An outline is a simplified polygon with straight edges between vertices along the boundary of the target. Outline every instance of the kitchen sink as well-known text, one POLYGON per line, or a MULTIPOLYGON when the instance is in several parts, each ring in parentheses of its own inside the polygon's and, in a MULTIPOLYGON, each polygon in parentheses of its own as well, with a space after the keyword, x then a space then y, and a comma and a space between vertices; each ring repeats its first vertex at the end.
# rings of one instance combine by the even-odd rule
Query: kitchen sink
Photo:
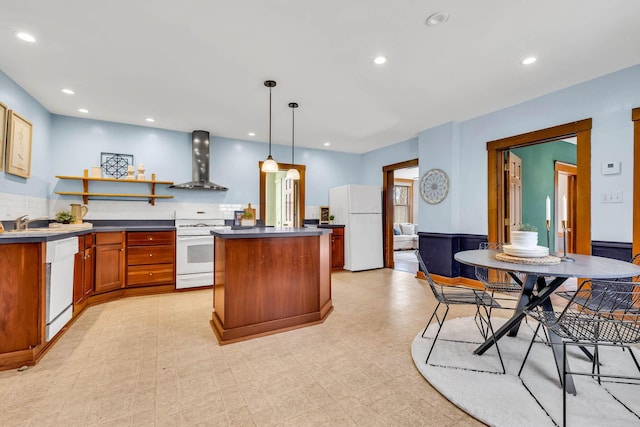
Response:
POLYGON ((29 228, 22 230, 8 230, 9 233, 60 233, 69 231, 69 230, 57 228, 42 227, 40 228, 29 228))

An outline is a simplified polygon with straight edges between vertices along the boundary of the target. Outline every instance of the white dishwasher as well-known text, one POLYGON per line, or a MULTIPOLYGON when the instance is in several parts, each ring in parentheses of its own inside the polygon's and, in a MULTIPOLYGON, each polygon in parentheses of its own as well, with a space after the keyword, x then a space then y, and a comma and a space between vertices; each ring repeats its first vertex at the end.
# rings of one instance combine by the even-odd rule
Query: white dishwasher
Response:
POLYGON ((74 257, 78 250, 78 237, 73 237, 54 241, 48 241, 46 244, 46 341, 48 341, 56 335, 66 324, 72 316, 74 269, 74 257))

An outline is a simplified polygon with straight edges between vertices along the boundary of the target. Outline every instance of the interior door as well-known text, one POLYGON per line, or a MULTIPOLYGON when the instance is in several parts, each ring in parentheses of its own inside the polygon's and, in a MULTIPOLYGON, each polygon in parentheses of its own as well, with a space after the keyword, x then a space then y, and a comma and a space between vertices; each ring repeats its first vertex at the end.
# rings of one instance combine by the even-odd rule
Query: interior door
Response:
POLYGON ((296 225, 295 217, 296 209, 295 184, 295 180, 291 179, 283 179, 283 190, 282 188, 283 196, 283 202, 284 200, 283 209, 284 217, 281 224, 285 227, 295 227, 296 225))
POLYGON ((505 165, 505 210, 505 242, 510 241, 510 234, 511 230, 516 230, 522 222, 522 163, 520 157, 508 150, 505 165))

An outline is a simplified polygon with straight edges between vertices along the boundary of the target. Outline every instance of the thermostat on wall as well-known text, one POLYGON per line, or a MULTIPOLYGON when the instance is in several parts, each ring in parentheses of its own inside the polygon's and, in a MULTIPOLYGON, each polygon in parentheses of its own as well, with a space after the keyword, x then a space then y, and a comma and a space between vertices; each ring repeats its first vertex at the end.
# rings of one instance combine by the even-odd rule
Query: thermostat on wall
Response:
POLYGON ((611 161, 609 162, 603 162, 602 165, 602 174, 605 175, 619 174, 621 169, 621 162, 619 161, 611 161))

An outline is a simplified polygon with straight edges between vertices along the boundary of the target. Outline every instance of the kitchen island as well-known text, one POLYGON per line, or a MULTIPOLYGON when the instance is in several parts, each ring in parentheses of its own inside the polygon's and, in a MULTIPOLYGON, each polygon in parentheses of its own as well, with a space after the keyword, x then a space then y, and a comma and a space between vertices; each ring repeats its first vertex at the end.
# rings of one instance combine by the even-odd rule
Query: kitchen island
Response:
POLYGON ((211 232, 214 236, 214 278, 212 327, 220 343, 224 344, 315 324, 323 322, 332 310, 331 289, 331 230, 314 228, 285 228, 257 227, 237 230, 216 230, 211 232))

